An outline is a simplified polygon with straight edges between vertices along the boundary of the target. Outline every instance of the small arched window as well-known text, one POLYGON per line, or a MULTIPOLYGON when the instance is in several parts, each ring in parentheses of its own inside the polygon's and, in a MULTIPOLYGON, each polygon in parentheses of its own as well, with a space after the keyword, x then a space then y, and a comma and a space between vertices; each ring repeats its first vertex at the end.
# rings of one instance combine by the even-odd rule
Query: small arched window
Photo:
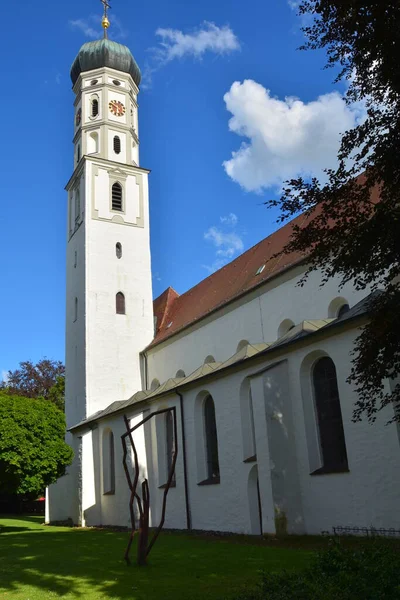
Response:
POLYGON ((285 335, 292 329, 296 326, 295 325, 293 321, 289 319, 285 319, 280 325, 278 329, 277 335, 278 339, 279 339, 285 335))
POLYGON ((249 342, 246 340, 241 340, 238 345, 236 351, 237 352, 238 352, 249 345, 249 342))
POLYGON ((337 380, 335 365, 331 358, 326 356, 319 359, 316 363, 313 370, 313 379, 316 409, 318 422, 319 436, 323 465, 321 471, 326 472, 344 471, 348 469, 348 464, 340 401, 337 380))
POLYGON ((206 450, 207 472, 207 478, 210 480, 219 480, 220 474, 219 466, 218 447, 217 431, 215 413, 215 406, 212 398, 209 394, 204 403, 204 412, 205 434, 206 450))
POLYGON ((95 131, 90 134, 87 140, 87 150, 88 154, 93 154, 98 153, 99 149, 99 136, 98 132, 95 131))
POLYGON ((159 386, 160 388, 160 383, 158 379, 153 379, 151 383, 150 391, 155 391, 159 386))
POLYGON ((99 113, 99 102, 97 98, 93 98, 91 102, 91 115, 92 117, 96 117, 99 113))
MULTIPOLYGON (((166 413, 165 423, 166 431, 166 443, 167 473, 167 477, 168 477, 172 467, 174 456, 175 451, 174 432, 174 427, 172 411, 166 413)), ((175 475, 174 473, 173 482, 175 479, 175 475)))
POLYGON ((115 494, 115 461, 114 438, 112 430, 106 430, 103 435, 103 494, 115 494))
POLYGON ((182 370, 178 370, 175 377, 178 378, 185 378, 186 376, 184 371, 182 370))
POLYGON ((339 318, 341 317, 348 312, 349 312, 350 309, 349 304, 345 303, 347 304, 343 304, 339 309, 337 314, 337 318, 339 318))
POLYGON ((77 149, 77 162, 78 164, 81 158, 81 149, 80 144, 78 144, 77 149))
POLYGON ((114 152, 118 155, 121 151, 121 141, 119 136, 114 136, 113 141, 114 152))
POLYGON ((205 364, 213 363, 215 362, 215 358, 211 355, 209 355, 205 358, 204 363, 205 364))
POLYGON ((123 209, 123 199, 122 188, 121 183, 117 182, 112 185, 112 210, 117 211, 122 211, 123 209))
POLYGON ((119 314, 126 314, 125 307, 125 297, 123 293, 119 291, 116 295, 116 313, 119 314))
POLYGON ((116 255, 119 260, 122 256, 122 246, 120 242, 116 243, 116 255))
POLYGON ((80 204, 80 192, 78 188, 75 192, 75 220, 76 222, 79 221, 80 217, 80 213, 81 209, 80 204))
POLYGON ((342 297, 335 297, 330 303, 328 309, 328 317, 333 319, 338 318, 350 310, 349 303, 346 298, 342 297))

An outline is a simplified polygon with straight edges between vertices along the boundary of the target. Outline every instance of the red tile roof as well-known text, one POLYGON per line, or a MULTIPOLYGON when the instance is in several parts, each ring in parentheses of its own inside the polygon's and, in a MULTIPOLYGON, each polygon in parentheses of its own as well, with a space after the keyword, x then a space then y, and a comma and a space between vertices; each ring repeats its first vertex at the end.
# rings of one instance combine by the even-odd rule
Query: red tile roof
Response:
POLYGON ((301 215, 269 236, 228 264, 205 279, 185 293, 180 295, 171 287, 167 288, 153 303, 156 320, 156 335, 149 347, 152 347, 172 336, 179 331, 192 324, 236 298, 247 292, 301 261, 305 257, 298 253, 285 254, 276 259, 271 257, 282 250, 290 238, 293 225, 305 222, 305 217, 301 215), (265 264, 264 270, 257 276, 257 270, 265 264))

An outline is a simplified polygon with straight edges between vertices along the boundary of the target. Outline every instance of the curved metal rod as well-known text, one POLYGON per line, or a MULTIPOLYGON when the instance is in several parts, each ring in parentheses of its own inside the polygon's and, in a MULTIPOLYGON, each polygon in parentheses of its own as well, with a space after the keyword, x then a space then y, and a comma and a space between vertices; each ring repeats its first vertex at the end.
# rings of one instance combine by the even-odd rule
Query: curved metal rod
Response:
POLYGON ((176 412, 176 406, 151 413, 141 421, 131 428, 125 414, 124 420, 127 431, 121 437, 123 449, 123 465, 129 488, 131 492, 130 496, 129 507, 131 518, 131 531, 124 557, 128 565, 130 563, 129 554, 136 530, 136 524, 134 510, 134 501, 136 500, 139 513, 139 523, 138 564, 143 565, 146 563, 146 558, 154 545, 160 533, 165 521, 167 495, 172 483, 175 471, 178 452, 177 419, 176 412), (142 500, 137 493, 137 488, 139 476, 139 464, 137 450, 132 436, 133 432, 154 417, 161 414, 169 413, 170 411, 173 415, 174 435, 174 449, 173 458, 163 496, 161 520, 153 536, 148 546, 149 517, 150 509, 150 492, 147 478, 142 483, 142 500), (133 451, 135 474, 134 479, 132 482, 127 463, 127 457, 128 453, 126 441, 128 437, 133 451))

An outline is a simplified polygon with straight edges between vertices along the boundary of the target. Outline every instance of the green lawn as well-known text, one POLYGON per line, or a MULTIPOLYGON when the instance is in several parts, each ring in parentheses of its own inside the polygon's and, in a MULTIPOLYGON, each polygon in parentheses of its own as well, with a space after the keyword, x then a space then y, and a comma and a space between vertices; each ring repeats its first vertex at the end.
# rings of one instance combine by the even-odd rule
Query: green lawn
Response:
MULTIPOLYGON (((172 600, 229 599, 246 585, 254 585, 258 580, 258 570, 298 569, 307 565, 311 551, 290 548, 250 538, 219 538, 162 532, 160 537, 150 555, 148 566, 139 568, 134 563, 129 567, 122 561, 128 534, 113 531, 89 529, 76 529, 43 526, 41 517, 0 518, 0 600, 49 600, 54 598, 92 600, 172 600)), ((135 547, 131 556, 135 559, 135 547)))

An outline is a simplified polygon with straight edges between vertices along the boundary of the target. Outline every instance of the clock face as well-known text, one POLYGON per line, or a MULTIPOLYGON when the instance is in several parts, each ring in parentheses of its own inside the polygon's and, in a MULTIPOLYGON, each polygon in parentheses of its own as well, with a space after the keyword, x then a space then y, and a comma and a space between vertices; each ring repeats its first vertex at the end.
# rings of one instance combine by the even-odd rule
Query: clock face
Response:
POLYGON ((115 100, 111 100, 109 103, 109 108, 110 112, 116 116, 120 117, 124 115, 126 110, 124 105, 122 102, 115 100))
POLYGON ((82 116, 81 108, 79 108, 76 114, 76 126, 78 127, 80 125, 81 121, 81 114, 82 116))

